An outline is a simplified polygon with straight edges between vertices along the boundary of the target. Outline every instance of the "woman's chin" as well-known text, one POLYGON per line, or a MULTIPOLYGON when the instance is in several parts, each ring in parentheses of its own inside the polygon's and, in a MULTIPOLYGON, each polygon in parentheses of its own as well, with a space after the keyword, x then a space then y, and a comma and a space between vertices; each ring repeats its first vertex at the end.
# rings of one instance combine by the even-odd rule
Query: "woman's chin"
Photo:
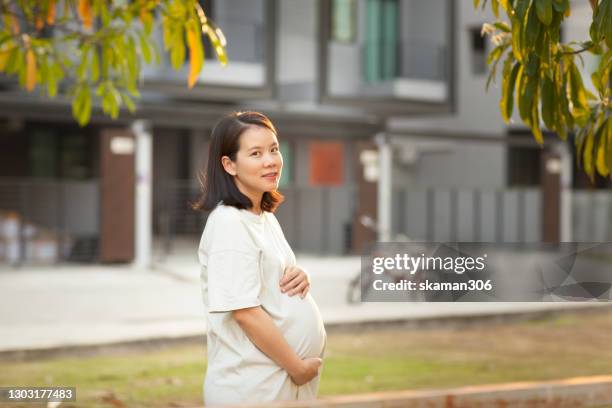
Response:
POLYGON ((265 191, 269 192, 274 191, 278 189, 279 183, 278 181, 273 181, 275 182, 270 182, 266 183, 265 191))

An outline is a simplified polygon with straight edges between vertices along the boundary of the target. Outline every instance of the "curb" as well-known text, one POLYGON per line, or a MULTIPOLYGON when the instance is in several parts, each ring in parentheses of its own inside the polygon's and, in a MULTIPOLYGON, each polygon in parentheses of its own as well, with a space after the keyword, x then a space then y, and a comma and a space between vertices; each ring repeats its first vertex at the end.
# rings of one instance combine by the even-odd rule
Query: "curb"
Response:
POLYGON ((578 377, 559 380, 535 382, 520 382, 484 385, 445 389, 386 392, 321 398, 315 401, 293 402, 281 402, 253 405, 242 405, 242 407, 277 408, 364 408, 417 407, 440 408, 489 407, 554 407, 559 408, 568 407, 588 407, 612 404, 612 375, 605 376, 578 377))
MULTIPOLYGON (((327 333, 357 333, 387 329, 407 329, 416 330, 453 329, 487 325, 497 325, 551 319, 559 316, 595 314, 608 312, 612 311, 612 305, 598 303, 591 306, 578 308, 513 312, 503 313, 425 317, 404 319, 372 320, 349 322, 334 322, 325 324, 327 333)), ((175 346, 206 345, 206 338, 205 333, 198 335, 159 337, 99 344, 73 345, 66 345, 44 348, 9 350, 0 351, 0 361, 27 361, 66 357, 81 357, 114 354, 120 355, 136 351, 154 351, 175 346)))

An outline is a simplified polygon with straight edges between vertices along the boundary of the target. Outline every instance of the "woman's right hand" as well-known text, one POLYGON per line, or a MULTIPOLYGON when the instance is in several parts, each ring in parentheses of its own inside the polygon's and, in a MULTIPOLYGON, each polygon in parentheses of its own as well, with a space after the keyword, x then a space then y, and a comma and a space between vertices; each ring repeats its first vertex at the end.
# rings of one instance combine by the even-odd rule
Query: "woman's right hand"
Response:
POLYGON ((310 381, 318 375, 319 369, 322 364, 322 358, 307 358, 302 360, 301 359, 301 363, 297 370, 293 373, 289 373, 292 380, 296 385, 300 386, 310 381))

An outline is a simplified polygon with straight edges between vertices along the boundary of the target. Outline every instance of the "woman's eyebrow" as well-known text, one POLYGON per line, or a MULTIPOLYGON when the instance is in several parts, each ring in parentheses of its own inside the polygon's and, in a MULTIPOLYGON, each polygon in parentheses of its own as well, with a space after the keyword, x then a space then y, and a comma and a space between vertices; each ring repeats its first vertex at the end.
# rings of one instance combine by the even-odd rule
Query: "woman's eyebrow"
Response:
MULTIPOLYGON (((250 151, 256 149, 261 149, 261 146, 254 146, 250 148, 246 151, 250 151)), ((269 146, 271 147, 278 146, 278 142, 274 142, 269 146)))

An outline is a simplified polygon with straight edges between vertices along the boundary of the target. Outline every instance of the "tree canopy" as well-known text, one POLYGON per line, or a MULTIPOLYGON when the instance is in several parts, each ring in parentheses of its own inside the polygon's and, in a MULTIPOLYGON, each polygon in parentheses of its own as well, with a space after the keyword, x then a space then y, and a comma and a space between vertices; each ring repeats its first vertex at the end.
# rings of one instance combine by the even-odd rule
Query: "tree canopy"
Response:
POLYGON ((612 0, 588 0, 593 13, 588 37, 580 42, 561 42, 561 24, 571 14, 570 0, 494 0, 486 1, 474 0, 474 7, 490 7, 497 21, 484 24, 482 32, 490 36, 495 46, 488 55, 488 62, 491 66, 487 87, 495 77, 499 65, 502 73, 500 112, 504 121, 509 122, 516 104, 520 118, 531 130, 536 141, 543 144, 542 127, 548 128, 565 141, 569 134, 574 134, 578 161, 592 180, 596 172, 605 177, 609 176, 612 169, 612 121, 611 115, 612 57, 612 0), (596 56, 599 62, 590 78, 596 92, 589 92, 577 64, 582 62, 582 53, 590 53, 596 56))
POLYGON ((71 97, 73 117, 83 126, 89 122, 93 103, 100 102, 104 113, 116 118, 122 105, 131 111, 135 110, 134 99, 140 96, 138 90, 143 64, 160 64, 160 51, 152 35, 155 26, 160 25, 163 32, 163 52, 168 53, 173 69, 180 69, 188 56, 189 69, 187 83, 190 88, 196 84, 204 63, 203 36, 210 40, 218 59, 224 66, 227 62, 225 38, 221 30, 207 17, 198 0, 0 0, 0 72, 18 77, 20 86, 31 92, 36 90, 52 98, 59 92, 71 97))

